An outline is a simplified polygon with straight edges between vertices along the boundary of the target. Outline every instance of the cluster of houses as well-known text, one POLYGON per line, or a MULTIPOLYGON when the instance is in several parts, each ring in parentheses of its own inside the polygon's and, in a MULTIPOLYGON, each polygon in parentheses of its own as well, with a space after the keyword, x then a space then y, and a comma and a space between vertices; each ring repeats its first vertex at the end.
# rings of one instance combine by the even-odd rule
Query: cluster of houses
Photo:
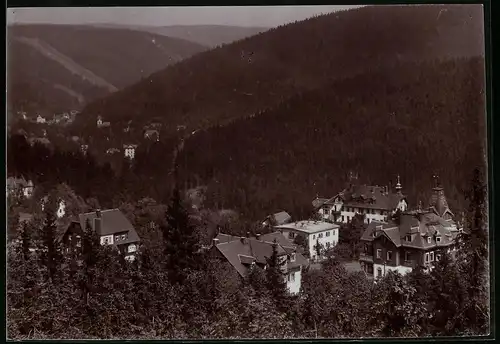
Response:
POLYGON ((51 119, 38 114, 34 117, 30 117, 27 113, 22 111, 18 111, 18 115, 19 114, 23 120, 38 124, 46 124, 51 125, 56 124, 61 125, 65 125, 73 123, 75 119, 79 112, 76 110, 72 110, 72 111, 59 114, 54 114, 51 119))
MULTIPOLYGON (((235 276, 245 277, 255 268, 265 269, 274 249, 278 254, 287 286, 291 294, 299 292, 304 269, 325 258, 326 252, 338 244, 340 227, 351 221, 356 216, 365 219, 365 230, 360 239, 363 244, 363 251, 360 256, 358 264, 360 270, 375 281, 390 271, 397 271, 404 275, 418 266, 431 270, 433 262, 437 261, 446 253, 455 254, 457 235, 462 231, 453 219, 454 215, 449 208, 443 188, 437 180, 429 201, 428 208, 419 207, 409 211, 399 178, 394 192, 386 187, 351 184, 332 198, 317 198, 312 202, 321 219, 292 222, 291 216, 285 212, 280 212, 270 216, 263 221, 263 228, 271 228, 270 233, 239 237, 218 232, 208 249, 210 255, 230 264, 234 270, 235 276)), ((84 213, 61 222, 58 239, 64 245, 66 253, 81 249, 81 241, 83 233, 88 226, 99 234, 101 245, 111 245, 123 253, 128 260, 133 260, 140 244, 140 239, 132 224, 118 208, 84 213)), ((27 197, 33 193, 33 184, 24 180, 9 178, 8 183, 8 191, 19 187, 27 197)), ((59 200, 56 214, 59 219, 65 218, 65 201, 59 200)), ((46 200, 45 198, 42 202, 42 210, 46 200)))

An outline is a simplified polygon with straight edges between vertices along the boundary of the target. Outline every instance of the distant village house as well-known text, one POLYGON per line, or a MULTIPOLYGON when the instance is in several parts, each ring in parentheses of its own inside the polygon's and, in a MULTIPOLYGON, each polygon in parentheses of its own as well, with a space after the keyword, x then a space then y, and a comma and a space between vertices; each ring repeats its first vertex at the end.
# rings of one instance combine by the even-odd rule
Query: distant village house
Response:
POLYGON ((137 145, 133 144, 127 144, 123 145, 125 159, 126 158, 133 160, 135 157, 135 151, 137 147, 137 145))

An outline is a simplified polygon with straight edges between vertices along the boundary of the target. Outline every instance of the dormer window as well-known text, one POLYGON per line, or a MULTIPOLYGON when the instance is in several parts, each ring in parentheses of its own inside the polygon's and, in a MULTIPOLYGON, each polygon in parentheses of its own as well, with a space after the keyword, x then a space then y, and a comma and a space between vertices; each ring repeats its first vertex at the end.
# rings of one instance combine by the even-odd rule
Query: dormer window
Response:
POLYGON ((436 242, 439 243, 441 242, 441 237, 439 236, 436 237, 436 242))
POLYGON ((427 243, 430 244, 431 244, 431 238, 429 235, 427 238, 427 243))
POLYGON ((411 242, 412 237, 410 236, 412 235, 406 235, 405 239, 407 242, 411 242))

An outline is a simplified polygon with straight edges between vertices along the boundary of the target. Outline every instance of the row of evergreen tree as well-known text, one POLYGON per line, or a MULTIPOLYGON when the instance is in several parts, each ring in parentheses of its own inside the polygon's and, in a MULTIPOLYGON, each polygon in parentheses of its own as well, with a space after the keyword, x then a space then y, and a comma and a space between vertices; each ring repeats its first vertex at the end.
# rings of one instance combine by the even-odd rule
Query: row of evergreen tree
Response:
POLYGON ((100 245, 97 235, 88 225, 84 232, 81 255, 64 254, 57 239, 53 207, 46 207, 44 223, 40 228, 25 226, 20 237, 20 244, 8 246, 8 336, 13 339, 84 338, 144 339, 191 338, 300 338, 392 336, 483 335, 489 332, 489 287, 488 244, 485 185, 477 171, 468 195, 470 206, 468 210, 467 232, 462 239, 457 261, 445 255, 428 274, 417 268, 405 277, 391 272, 374 284, 362 273, 348 273, 335 257, 327 259, 320 270, 304 270, 301 291, 296 297, 288 295, 275 248, 268 262, 268 270, 253 269, 247 278, 240 279, 231 266, 213 257, 209 251, 201 250, 196 228, 189 219, 189 213, 177 189, 174 193, 160 229, 164 240, 157 250, 144 244, 134 262, 126 262, 114 248, 100 245))

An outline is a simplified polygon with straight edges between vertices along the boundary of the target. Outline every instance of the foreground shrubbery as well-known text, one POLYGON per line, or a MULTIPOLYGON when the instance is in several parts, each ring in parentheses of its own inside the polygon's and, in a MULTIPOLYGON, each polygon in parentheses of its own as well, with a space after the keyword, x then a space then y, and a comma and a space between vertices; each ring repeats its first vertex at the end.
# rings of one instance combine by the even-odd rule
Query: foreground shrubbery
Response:
POLYGON ((87 338, 132 339, 205 338, 274 338, 390 336, 424 336, 484 334, 489 330, 487 239, 485 224, 484 189, 478 178, 471 192, 468 227, 470 233, 465 236, 456 262, 445 256, 429 274, 417 269, 405 277, 391 272, 375 284, 367 280, 363 273, 348 273, 338 261, 331 258, 322 263, 322 270, 304 271, 301 293, 295 297, 284 294, 284 284, 276 282, 277 265, 271 256, 267 271, 255 269, 245 281, 237 278, 230 266, 212 259, 202 251, 196 239, 196 229, 190 223, 179 196, 175 196, 167 210, 165 222, 159 227, 166 241, 155 249, 144 246, 135 262, 129 264, 112 249, 100 246, 96 234, 89 229, 85 233, 82 244, 83 255, 78 265, 75 257, 59 255, 60 249, 54 239, 54 217, 50 210, 46 211, 44 224, 38 228, 26 226, 19 245, 8 245, 8 334, 11 339, 87 338), (36 243, 40 250, 31 253, 28 248, 36 243))

